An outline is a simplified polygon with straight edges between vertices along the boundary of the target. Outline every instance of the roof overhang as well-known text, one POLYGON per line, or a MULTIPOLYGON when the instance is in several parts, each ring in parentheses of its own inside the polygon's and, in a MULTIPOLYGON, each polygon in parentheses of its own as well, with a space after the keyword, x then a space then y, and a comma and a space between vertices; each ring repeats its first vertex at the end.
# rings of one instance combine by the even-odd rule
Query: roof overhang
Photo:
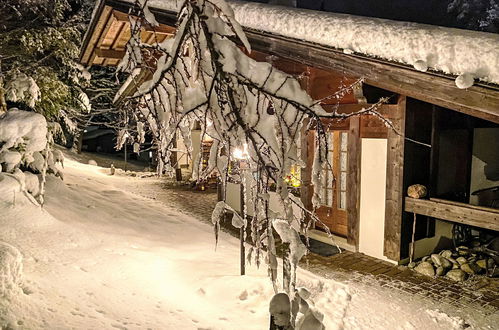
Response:
MULTIPOLYGON (((125 54, 126 45, 131 36, 131 32, 130 15, 128 14, 132 8, 132 4, 126 2, 105 0, 99 2, 89 27, 85 36, 80 55, 80 61, 83 65, 90 66, 94 65, 109 66, 117 66, 125 54)), ((159 43, 174 35, 175 30, 172 26, 161 24, 155 27, 148 25, 143 26, 141 32, 141 41, 147 44, 159 43)))
MULTIPOLYGON (((245 32, 254 50, 288 59, 314 67, 341 72, 352 77, 364 77, 367 84, 381 88, 493 122, 499 123, 499 85, 478 83, 465 90, 457 88, 454 81, 455 77, 431 71, 421 72, 407 65, 387 61, 356 54, 345 54, 342 50, 251 29, 245 28, 245 32)), ((118 57, 124 50, 126 36, 125 32, 119 30, 116 15, 129 13, 134 6, 131 2, 116 0, 100 0, 84 40, 80 60, 83 65, 116 65, 119 61, 118 57), (110 56, 104 61, 100 60, 106 56, 110 56)), ((159 23, 172 29, 177 24, 177 13, 157 8, 150 8, 159 23)))

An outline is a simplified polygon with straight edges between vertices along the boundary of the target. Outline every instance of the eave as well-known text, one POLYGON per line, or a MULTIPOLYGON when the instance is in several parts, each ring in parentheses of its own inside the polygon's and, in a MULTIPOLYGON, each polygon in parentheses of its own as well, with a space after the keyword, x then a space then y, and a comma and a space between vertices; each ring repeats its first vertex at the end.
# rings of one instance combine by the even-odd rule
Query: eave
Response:
MULTIPOLYGON (((471 87, 464 90, 456 87, 454 81, 455 77, 437 72, 420 72, 407 65, 395 63, 358 54, 345 54, 340 50, 330 47, 268 33, 244 28, 253 49, 261 52, 278 56, 319 68, 338 71, 352 77, 364 77, 367 84, 460 112, 499 124, 499 86, 492 84, 477 83, 471 87)), ((124 13, 129 13, 133 6, 130 2, 115 0, 101 0, 84 41, 80 61, 86 66, 94 63, 89 60, 95 47, 100 48, 97 40, 101 37, 100 33, 105 30, 102 21, 108 21, 112 10, 124 13)), ((158 22, 166 26, 175 27, 177 20, 177 13, 155 8, 150 8, 151 12, 155 15, 158 22)))

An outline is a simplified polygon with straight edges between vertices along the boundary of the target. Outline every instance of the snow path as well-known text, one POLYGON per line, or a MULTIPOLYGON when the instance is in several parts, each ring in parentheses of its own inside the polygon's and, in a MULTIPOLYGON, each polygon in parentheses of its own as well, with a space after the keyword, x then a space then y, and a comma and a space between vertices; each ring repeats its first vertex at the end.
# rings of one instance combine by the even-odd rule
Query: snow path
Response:
MULTIPOLYGON (((158 202, 143 198, 123 189, 132 178, 124 176, 107 176, 108 170, 75 162, 68 159, 65 163, 65 182, 50 177, 48 188, 47 203, 43 211, 18 193, 14 207, 12 188, 16 184, 10 177, 0 174, 0 240, 16 246, 24 256, 24 291, 0 299, 0 326, 24 329, 268 329, 268 302, 273 293, 265 270, 249 267, 247 276, 239 277, 238 241, 222 232, 216 252, 212 228, 208 225, 164 206, 158 202)), ((311 289, 317 307, 325 313, 327 329, 411 329, 420 328, 445 329, 462 328, 464 321, 430 309, 420 301, 390 293, 381 289, 359 285, 347 285, 331 280, 327 280, 303 271, 299 275, 303 284, 311 289)))

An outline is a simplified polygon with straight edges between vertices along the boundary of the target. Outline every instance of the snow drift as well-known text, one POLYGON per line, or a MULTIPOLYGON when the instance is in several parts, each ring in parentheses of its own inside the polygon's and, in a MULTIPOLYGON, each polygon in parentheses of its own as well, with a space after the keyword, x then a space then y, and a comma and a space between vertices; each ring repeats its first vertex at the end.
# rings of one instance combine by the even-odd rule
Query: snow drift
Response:
POLYGON ((23 267, 22 262, 22 256, 18 249, 11 245, 4 242, 0 242, 0 298, 4 299, 8 298, 10 294, 16 291, 20 290, 20 286, 22 282, 23 267))

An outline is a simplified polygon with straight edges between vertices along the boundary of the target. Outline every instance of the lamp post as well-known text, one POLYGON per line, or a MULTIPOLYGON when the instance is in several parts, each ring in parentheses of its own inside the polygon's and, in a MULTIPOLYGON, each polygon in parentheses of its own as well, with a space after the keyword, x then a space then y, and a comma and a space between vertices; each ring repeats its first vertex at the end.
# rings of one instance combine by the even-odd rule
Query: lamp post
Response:
MULTIPOLYGON (((232 155, 238 162, 238 167, 240 171, 241 180, 240 191, 240 201, 242 216, 245 222, 246 223, 247 218, 246 215, 246 210, 245 187, 244 171, 246 170, 247 166, 246 161, 248 158, 247 144, 244 144, 243 148, 237 148, 233 151, 232 155)), ((244 247, 245 238, 246 224, 245 223, 240 229, 240 265, 241 275, 245 275, 245 245, 244 247)))
POLYGON ((127 140, 129 136, 127 131, 126 133, 125 131, 124 136, 124 168, 125 173, 127 170, 127 140))

